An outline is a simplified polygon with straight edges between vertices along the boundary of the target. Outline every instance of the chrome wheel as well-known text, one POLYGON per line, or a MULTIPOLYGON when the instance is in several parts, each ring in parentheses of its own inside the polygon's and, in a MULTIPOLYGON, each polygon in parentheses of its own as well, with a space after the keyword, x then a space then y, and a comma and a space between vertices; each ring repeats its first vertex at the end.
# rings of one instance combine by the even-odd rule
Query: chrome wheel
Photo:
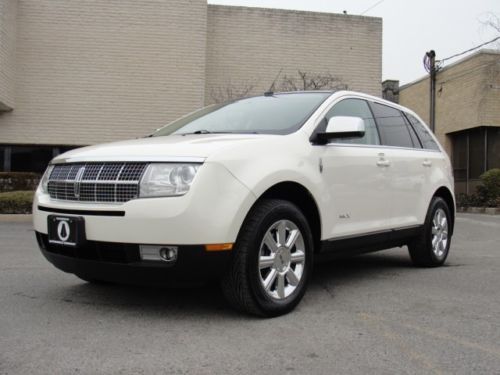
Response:
POLYGON ((434 253, 437 258, 441 258, 445 255, 447 247, 448 241, 448 222, 446 214, 442 208, 438 208, 435 212, 434 217, 432 223, 432 248, 434 253))
POLYGON ((259 253, 259 272, 261 284, 267 295, 275 299, 283 299, 292 294, 299 284, 304 272, 305 258, 306 254, 303 235, 297 226, 292 222, 288 220, 280 220, 272 225, 266 232, 264 238, 261 243, 259 253))

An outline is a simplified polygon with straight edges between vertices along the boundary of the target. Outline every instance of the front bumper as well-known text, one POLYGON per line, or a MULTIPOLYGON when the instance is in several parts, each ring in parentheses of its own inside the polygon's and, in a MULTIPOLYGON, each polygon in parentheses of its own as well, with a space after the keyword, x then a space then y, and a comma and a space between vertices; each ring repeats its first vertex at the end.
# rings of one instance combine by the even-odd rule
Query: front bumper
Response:
POLYGON ((214 252, 206 252, 204 246, 198 245, 189 245, 179 246, 177 261, 171 263, 156 261, 143 261, 140 257, 138 244, 133 244, 87 241, 83 246, 78 248, 49 244, 46 234, 36 232, 37 242, 44 257, 57 268, 65 272, 74 274, 88 280, 95 280, 134 285, 150 285, 157 286, 174 285, 201 282, 220 277, 226 269, 231 258, 232 251, 214 252))
POLYGON ((35 230, 44 234, 48 234, 47 221, 48 215, 57 214, 64 216, 78 216, 84 218, 86 239, 92 241, 138 244, 175 244, 190 245, 228 243, 234 243, 246 215, 256 200, 255 195, 220 164, 206 162, 199 170, 192 187, 186 195, 174 197, 146 198, 134 199, 121 204, 86 203, 54 200, 39 190, 36 192, 33 207, 33 220, 35 230))

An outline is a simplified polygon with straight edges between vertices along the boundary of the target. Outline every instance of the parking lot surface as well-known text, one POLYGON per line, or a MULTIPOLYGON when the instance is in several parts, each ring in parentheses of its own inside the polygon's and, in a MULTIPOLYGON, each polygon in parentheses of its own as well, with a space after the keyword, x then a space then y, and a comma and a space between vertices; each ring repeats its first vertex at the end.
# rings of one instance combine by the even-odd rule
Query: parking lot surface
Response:
POLYGON ((318 265, 305 297, 296 310, 285 316, 267 320, 239 314, 228 308, 216 285, 187 289, 152 289, 109 285, 96 287, 55 269, 38 251, 30 223, 0 222, 0 374, 124 374, 128 373, 217 374, 381 374, 447 374, 500 374, 500 217, 462 214, 458 217, 450 255, 446 266, 436 269, 418 269, 411 266, 406 247, 318 265))

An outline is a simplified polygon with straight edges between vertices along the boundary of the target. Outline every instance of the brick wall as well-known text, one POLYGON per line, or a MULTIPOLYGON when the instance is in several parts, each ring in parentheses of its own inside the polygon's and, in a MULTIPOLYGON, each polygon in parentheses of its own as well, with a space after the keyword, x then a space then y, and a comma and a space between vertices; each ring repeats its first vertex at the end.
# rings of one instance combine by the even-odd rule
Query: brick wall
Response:
POLYGON ((206 0, 96 0, 77 1, 57 0, 0 0, 2 18, 7 14, 5 5, 16 5, 17 16, 10 19, 16 22, 15 44, 8 54, 15 67, 15 79, 12 86, 4 85, 0 76, 0 90, 10 87, 9 95, 15 103, 14 111, 0 113, 0 144, 85 145, 141 136, 192 110, 210 102, 210 93, 214 88, 232 85, 252 84, 256 93, 265 91, 282 67, 284 75, 292 75, 301 70, 314 74, 331 74, 337 76, 352 89, 380 96, 382 37, 382 20, 378 18, 282 10, 207 5, 206 0))
POLYGON ((207 102, 213 101, 213 96, 227 87, 253 87, 252 93, 262 93, 268 89, 278 73, 283 68, 282 75, 293 76, 299 70, 316 74, 330 74, 340 77, 351 89, 381 96, 382 20, 378 18, 322 13, 270 9, 208 5, 208 12, 206 98, 207 102))
POLYGON ((16 20, 17 0, 0 0, 0 111, 13 109, 15 102, 15 49, 16 27, 16 20))
POLYGON ((480 114, 481 116, 480 120, 482 125, 493 126, 500 126, 500 51, 496 56, 491 54, 485 59, 486 65, 484 83, 484 87, 485 91, 482 97, 480 114))
POLYGON ((78 1, 56 0, 19 0, 17 9, 16 78, 16 103, 14 112, 0 114, 0 143, 24 143, 82 145, 140 136, 187 112, 204 105, 204 92, 199 88, 204 86, 206 36, 206 0, 94 0, 78 1))

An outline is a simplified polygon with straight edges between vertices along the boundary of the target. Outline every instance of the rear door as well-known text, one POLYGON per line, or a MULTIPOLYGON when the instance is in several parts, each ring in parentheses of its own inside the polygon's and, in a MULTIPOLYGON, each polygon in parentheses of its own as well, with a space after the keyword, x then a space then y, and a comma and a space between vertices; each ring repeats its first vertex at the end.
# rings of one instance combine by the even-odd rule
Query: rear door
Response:
POLYGON ((392 197, 390 206, 386 209, 390 210, 390 222, 393 228, 402 228, 419 224, 422 196, 426 187, 427 171, 424 161, 426 156, 422 151, 420 142, 405 116, 399 109, 380 103, 372 102, 371 106, 380 134, 381 142, 384 147, 383 151, 384 157, 387 162, 388 176, 386 183, 392 197))
POLYGON ((440 179, 440 175, 439 171, 446 169, 446 161, 437 143, 434 139, 429 129, 418 119, 414 116, 405 112, 405 115, 419 139, 422 148, 419 156, 420 169, 423 169, 425 176, 423 191, 420 198, 420 221, 423 222, 427 211, 430 197, 435 193, 436 179, 440 179))

